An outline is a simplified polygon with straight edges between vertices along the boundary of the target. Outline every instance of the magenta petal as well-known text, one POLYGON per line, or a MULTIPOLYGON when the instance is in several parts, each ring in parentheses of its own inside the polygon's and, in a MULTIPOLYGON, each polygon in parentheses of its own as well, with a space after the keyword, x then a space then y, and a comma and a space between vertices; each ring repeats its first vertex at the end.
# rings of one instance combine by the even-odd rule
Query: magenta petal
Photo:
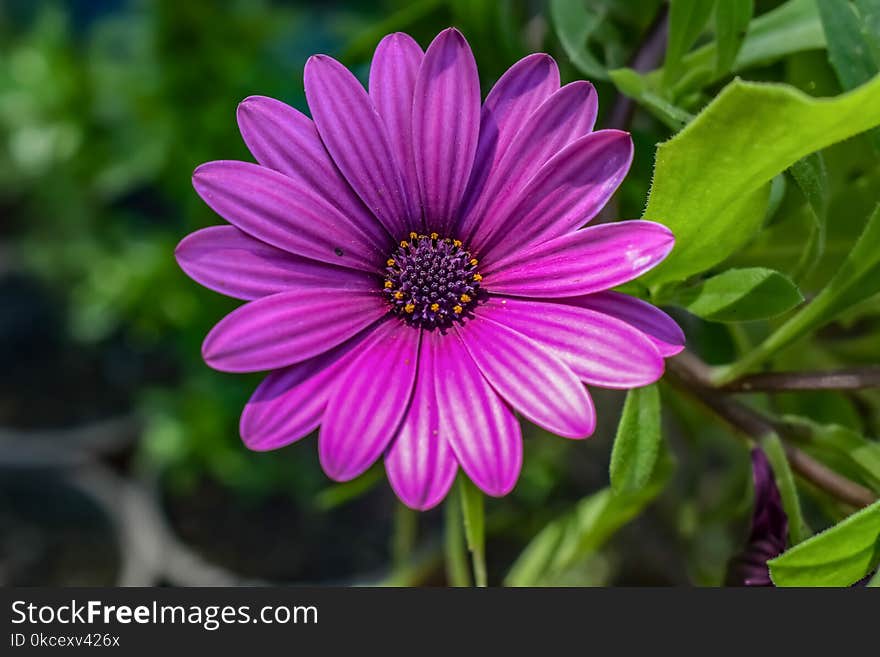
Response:
POLYGON ((592 434, 595 429, 596 416, 592 402, 585 388, 568 366, 540 344, 517 332, 484 316, 479 316, 475 321, 471 321, 459 328, 458 332, 475 362, 493 388, 527 419, 555 434, 570 438, 583 438, 592 434))
POLYGON ((335 348, 302 362, 270 373, 257 388, 245 407, 240 420, 240 432, 246 447, 256 451, 265 451, 279 448, 301 439, 317 428, 321 421, 330 393, 337 378, 344 372, 348 365, 360 352, 356 347, 373 331, 371 327, 335 348))
POLYGON ((409 403, 418 366, 420 332, 397 320, 390 320, 375 331, 360 349, 360 354, 350 365, 331 393, 319 436, 319 456, 322 467, 329 477, 338 481, 347 481, 363 473, 378 459, 396 433, 409 403))
POLYGON ((470 179, 461 206, 461 223, 457 235, 470 234, 473 230, 473 223, 481 217, 468 210, 484 197, 484 189, 491 173, 507 152, 513 140, 532 113, 554 92, 560 88, 559 71, 553 58, 543 53, 530 55, 520 60, 505 72, 489 92, 481 111, 479 140, 470 179))
POLYGON ((310 58, 306 64, 304 77, 307 100, 320 136, 336 165, 352 187, 395 239, 407 233, 412 213, 408 205, 402 179, 395 162, 394 153, 383 122, 366 91, 352 74, 342 64, 325 55, 317 55, 310 58))
POLYGON ((510 202, 506 212, 499 211, 505 220, 486 247, 479 250, 484 261, 503 256, 526 246, 546 241, 567 234, 591 220, 607 203, 627 174, 633 157, 633 145, 629 134, 615 130, 603 130, 588 135, 570 144, 544 165, 517 197, 510 202))
POLYGON ((252 300, 294 288, 311 287, 336 287, 342 289, 374 289, 376 284, 374 278, 358 270, 335 266, 291 254, 253 238, 233 226, 214 226, 194 232, 182 240, 175 251, 175 256, 181 268, 193 279, 209 289, 239 299, 252 300))
POLYGON ((459 464, 471 480, 484 492, 493 496, 503 496, 512 490, 518 478, 522 463, 522 438, 520 426, 512 410, 490 386, 471 357, 458 335, 452 330, 437 342, 435 366, 438 403, 442 433, 448 437, 459 464))
POLYGON ((660 378, 664 370, 664 362, 653 342, 644 334, 623 321, 607 315, 565 303, 496 297, 491 299, 477 310, 477 318, 483 317, 501 323, 532 339, 566 363, 578 378, 586 383, 603 387, 625 389, 647 385, 660 378))
POLYGON ((374 292, 314 288, 280 293, 245 304, 222 319, 205 338, 202 349, 203 358, 208 365, 218 370, 230 372, 249 372, 276 369, 308 359, 336 346, 368 326, 388 312, 387 303, 374 292))
POLYGON ((312 120, 293 108, 272 98, 251 96, 238 105, 237 118, 242 136, 249 149, 260 164, 293 178, 331 203, 345 216, 349 218, 382 250, 387 246, 389 236, 351 187, 336 167, 323 144, 312 120))
POLYGON ((437 331, 423 332, 419 358, 419 367, 412 399, 397 436, 391 445, 385 458, 385 465, 390 484, 399 498, 408 506, 417 510, 427 510, 438 504, 447 494, 454 480, 457 470, 457 462, 448 441, 447 436, 441 433, 440 416, 436 400, 434 359, 435 343, 443 338, 437 331))
POLYGON ((648 302, 617 292, 608 291, 575 298, 565 299, 565 303, 575 305, 618 318, 642 332, 652 341, 664 357, 674 356, 682 351, 685 345, 685 336, 682 330, 670 316, 648 302))
POLYGON ((562 297, 576 296, 606 290, 636 278, 662 261, 673 247, 674 239, 670 230, 661 224, 645 221, 627 221, 589 227, 509 255, 500 261, 489 264, 483 274, 483 286, 494 293, 510 294, 515 296, 562 297))
POLYGON ((217 161, 200 165, 193 174, 193 185, 205 202, 222 217, 245 232, 262 241, 294 254, 338 265, 374 272, 383 266, 384 255, 373 240, 364 234, 360 227, 308 185, 270 169, 251 163, 232 161, 217 161))
POLYGON ((546 162, 572 141, 590 133, 595 122, 598 108, 595 89, 589 82, 577 81, 563 87, 550 96, 528 119, 513 140, 506 154, 492 170, 477 202, 469 208, 462 225, 470 227, 467 233, 462 230, 462 238, 473 250, 484 254, 494 235, 509 232, 508 216, 527 184, 546 162))
POLYGON ((475 156, 480 127, 480 86, 476 63, 468 43, 460 32, 451 28, 440 33, 429 46, 419 71, 415 89, 413 117, 414 150, 424 217, 428 229, 447 234, 454 225, 460 202, 468 182, 475 156))
POLYGON ((420 200, 413 146, 413 99, 417 75, 424 56, 422 49, 408 34, 395 33, 385 36, 375 50, 370 69, 369 94, 378 113, 382 119, 400 171, 411 209, 419 208, 420 200))

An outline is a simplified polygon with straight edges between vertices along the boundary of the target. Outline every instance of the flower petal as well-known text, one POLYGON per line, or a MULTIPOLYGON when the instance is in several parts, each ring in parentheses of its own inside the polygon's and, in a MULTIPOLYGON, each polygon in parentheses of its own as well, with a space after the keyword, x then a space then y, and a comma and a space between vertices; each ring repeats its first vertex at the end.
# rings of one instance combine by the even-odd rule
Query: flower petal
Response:
POLYGON ((245 406, 240 422, 240 432, 246 447, 256 451, 264 451, 276 449, 292 443, 306 436, 318 427, 322 419, 330 393, 337 378, 343 374, 352 360, 360 354, 359 345, 374 331, 372 326, 337 347, 305 361, 270 373, 259 385, 245 406))
POLYGON ((335 347, 368 326, 388 312, 387 303, 375 292, 368 292, 321 288, 283 292, 256 300, 242 306, 223 318, 208 334, 203 344, 202 355, 208 365, 220 371, 235 372, 249 372, 276 369, 308 359, 335 347))
POLYGON ((665 363, 653 343, 646 335, 618 319, 590 310, 562 303, 511 298, 494 298, 490 299, 477 310, 478 319, 482 317, 496 321, 530 338, 550 351, 567 364, 578 378, 586 383, 603 387, 625 389, 647 385, 662 377, 665 363))
POLYGON ((606 290, 636 278, 663 260, 672 248, 674 241, 671 231, 663 225, 646 221, 628 221, 589 227, 507 256, 501 261, 489 263, 483 274, 483 286, 492 292, 519 296, 558 297, 576 296, 606 290))
POLYGON ((591 132, 598 109, 595 90, 589 82, 579 81, 567 85, 554 93, 530 116, 513 140, 507 152, 490 174, 477 202, 468 209, 468 215, 463 218, 462 225, 471 227, 468 232, 462 232, 462 238, 473 251, 484 254, 494 235, 508 230, 507 218, 527 184, 546 162, 572 141, 591 132))
POLYGON ((423 332, 420 351, 418 372, 412 399, 397 436, 389 449, 385 459, 385 465, 390 484, 399 498, 408 506, 417 510, 427 510, 437 505, 447 494, 454 480, 457 470, 457 462, 447 439, 440 429, 440 417, 436 399, 434 361, 435 343, 442 338, 437 331, 423 332))
POLYGON ((427 50, 416 80, 413 114, 414 151, 424 218, 428 229, 447 234, 453 226, 473 165, 480 128, 480 86, 476 63, 468 43, 458 30, 450 28, 438 34, 427 50))
POLYGON ((253 238, 233 226, 213 226, 194 232, 182 240, 174 252, 177 261, 186 274, 205 287, 234 298, 252 300, 294 288, 311 287, 333 287, 341 289, 374 289, 376 284, 373 278, 358 270, 335 266, 291 254, 253 238))
POLYGON ((493 388, 517 410, 529 420, 555 434, 570 438, 584 438, 594 433, 596 420, 595 410, 587 391, 569 367, 558 358, 524 335, 484 316, 478 316, 475 321, 470 321, 457 330, 473 359, 493 388))
POLYGON ((337 481, 348 481, 366 471, 380 456, 396 433, 410 401, 418 364, 420 332, 398 320, 388 320, 370 336, 331 393, 319 436, 319 456, 322 467, 328 476, 337 481), (388 377, 377 376, 377 372, 390 371, 388 377))
POLYGON ((398 32, 384 37, 375 50, 370 69, 369 94, 378 113, 382 119, 402 177, 410 208, 420 208, 420 199, 413 147, 413 99, 417 75, 424 56, 422 49, 410 35, 398 32))
POLYGON ((559 89, 560 80, 558 68, 552 57, 543 53, 536 53, 521 59, 506 71, 491 89, 485 101, 481 112, 479 140, 470 179, 461 206, 462 222, 455 234, 470 234, 473 229, 472 222, 476 215, 468 210, 483 196, 483 191, 491 173, 507 152, 513 140, 529 117, 551 94, 559 89))
POLYGON ((486 248, 478 249, 485 263, 494 257, 502 257, 519 249, 567 234, 591 220, 605 206, 628 172, 633 157, 633 145, 629 134, 618 130, 602 130, 583 137, 570 144, 544 165, 519 194, 495 215, 504 220, 493 238, 485 242, 486 248))
POLYGON ((385 249, 390 237, 338 170, 323 144, 312 120, 297 110, 275 99, 258 96, 251 96, 240 103, 237 110, 237 118, 241 134, 250 151, 261 165, 276 170, 310 188, 358 225, 362 232, 372 238, 378 248, 385 249))
POLYGON ((449 437, 450 444, 460 465, 471 480, 484 492, 493 496, 503 496, 512 490, 518 478, 522 463, 522 437, 520 425, 511 409, 491 387, 474 362, 460 338, 454 331, 450 331, 437 344, 435 367, 441 432, 449 437))
POLYGON ((306 97, 320 136, 336 165, 352 187, 390 233, 397 239, 406 233, 413 213, 408 206, 401 176, 395 164, 394 154, 382 120, 365 90, 351 72, 333 58, 323 55, 310 57, 305 67, 304 77, 306 97))
POLYGON ((381 268, 384 255, 371 238, 365 235, 360 227, 309 186, 275 171, 252 163, 233 161, 217 161, 200 165, 193 174, 193 185, 204 201, 222 217, 245 232, 262 241, 294 254, 338 265, 374 272, 381 268))
POLYGON ((618 318, 642 332, 654 343, 663 357, 670 357, 681 352, 685 345, 685 336, 682 330, 670 316, 646 301, 624 294, 612 291, 606 291, 580 297, 565 299, 565 303, 575 305, 618 318))

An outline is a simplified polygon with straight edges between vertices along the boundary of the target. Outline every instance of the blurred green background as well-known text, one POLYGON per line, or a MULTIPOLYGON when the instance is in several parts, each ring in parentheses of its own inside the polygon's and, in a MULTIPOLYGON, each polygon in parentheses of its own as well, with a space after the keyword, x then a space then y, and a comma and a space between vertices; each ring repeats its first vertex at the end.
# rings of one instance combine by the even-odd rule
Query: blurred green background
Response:
MULTIPOLYGON (((320 471, 313 439, 273 453, 250 453, 239 441, 237 425, 240 410, 260 378, 212 372, 200 359, 200 341, 214 323, 237 304, 189 281, 173 260, 174 246, 186 233, 221 221, 194 194, 189 178, 196 165, 212 159, 250 159, 236 129, 235 105, 249 94, 271 95, 307 112, 300 75, 307 56, 321 51, 336 56, 365 80, 374 44, 388 31, 407 30, 424 46, 449 24, 461 28, 475 50, 485 91, 517 58, 542 49, 558 58, 565 82, 582 77, 560 44, 544 1, 417 0, 341 1, 6 0, 0 4, 0 582, 7 584, 189 584, 261 581, 343 583, 388 581, 442 585, 443 509, 414 518, 399 509, 379 467, 349 485, 333 485, 320 471)), ((567 576, 566 584, 719 584, 729 557, 741 546, 750 510, 748 454, 723 426, 664 388, 667 438, 678 465, 674 479, 654 503, 567 576)), ((527 428, 525 470, 511 497, 488 502, 490 579, 498 581, 530 538, 553 517, 607 484, 609 452, 622 401, 620 393, 595 391, 601 423, 594 439, 576 444, 527 428)), ((848 249, 876 198, 878 170, 867 138, 831 148, 825 153, 836 187, 826 255, 813 272, 813 288, 826 281, 848 249)), ((601 2, 603 21, 588 50, 611 68, 629 63, 664 8, 659 0, 632 2, 601 2)), ((794 267, 802 249, 789 237, 810 222, 805 202, 792 186, 777 190, 776 221, 731 262, 794 267)), ((612 206, 616 216, 636 219, 644 208, 656 146, 674 131, 653 113, 637 107, 624 125, 633 132, 636 148, 634 167, 612 206)), ((784 80, 817 96, 841 91, 823 48, 805 48, 748 70, 749 79, 784 80)), ((802 395, 775 400, 787 411, 876 433, 876 412, 848 396, 802 395)), ((674 310, 692 345, 709 363, 726 363, 760 326, 712 324, 674 310)), ((852 339, 838 343, 857 362, 877 350, 860 327, 840 326, 852 339)), ((601 128, 623 101, 612 83, 598 79, 601 128)), ((694 112, 721 87, 728 76, 684 100, 694 112)), ((820 494, 807 511, 833 518, 820 494)), ((758 1, 756 15, 782 3, 758 1)), ((798 355, 821 365, 822 354, 798 355)))

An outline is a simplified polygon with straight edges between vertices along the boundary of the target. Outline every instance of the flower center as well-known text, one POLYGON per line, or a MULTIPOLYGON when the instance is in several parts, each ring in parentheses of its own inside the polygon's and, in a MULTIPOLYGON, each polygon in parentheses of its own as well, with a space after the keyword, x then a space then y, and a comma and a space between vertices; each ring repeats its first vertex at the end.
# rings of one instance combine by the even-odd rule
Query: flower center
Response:
POLYGON ((476 303, 482 277, 476 270, 478 262, 462 245, 461 241, 448 238, 440 238, 436 232, 426 236, 411 232, 408 240, 403 240, 388 260, 384 282, 384 292, 394 312, 406 318, 408 322, 418 327, 432 329, 446 326, 466 314, 476 303))

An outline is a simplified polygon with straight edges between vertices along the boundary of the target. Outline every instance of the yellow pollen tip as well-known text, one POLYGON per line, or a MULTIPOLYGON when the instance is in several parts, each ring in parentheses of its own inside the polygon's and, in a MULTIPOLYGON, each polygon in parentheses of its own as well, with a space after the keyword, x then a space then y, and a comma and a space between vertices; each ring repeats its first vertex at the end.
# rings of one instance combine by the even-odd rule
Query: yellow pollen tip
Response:
POLYGON ((453 245, 460 248, 462 246, 462 242, 459 240, 453 240, 453 245))
POLYGON ((403 292, 399 291, 398 291, 393 294, 394 298, 398 300, 402 299, 404 295, 403 292))
POLYGON ((439 238, 439 234, 435 232, 433 232, 430 234, 430 238, 433 240, 435 240, 439 238))
POLYGON ((478 273, 477 273, 472 276, 473 280, 478 282, 482 280, 482 275, 478 273))
POLYGON ((385 281, 384 283, 384 287, 387 289, 389 289, 393 287, 393 282, 391 281, 385 281))
POLYGON ((463 310, 462 306, 458 305, 457 305, 453 307, 453 312, 456 314, 460 314, 464 311, 463 310))
POLYGON ((478 264, 478 260, 475 258, 474 258, 470 260, 470 264, 473 266, 475 266, 478 264))
POLYGON ((390 258, 386 261, 386 265, 390 267, 395 265, 395 260, 390 258))
POLYGON ((438 303, 433 303, 430 307, 430 308, 433 312, 437 312, 438 311, 440 307, 438 303))
POLYGON ((410 239, 415 239, 420 236, 415 232, 410 232, 409 235, 410 239))
POLYGON ((462 294, 460 298, 461 302, 466 303, 470 302, 471 301, 471 297, 467 294, 462 294))
POLYGON ((415 305, 411 303, 408 303, 404 308, 405 312, 411 314, 413 313, 415 309, 415 305))
POLYGON ((410 245, 409 244, 408 241, 404 240, 403 239, 400 243, 400 246, 404 248, 405 248, 410 245))

